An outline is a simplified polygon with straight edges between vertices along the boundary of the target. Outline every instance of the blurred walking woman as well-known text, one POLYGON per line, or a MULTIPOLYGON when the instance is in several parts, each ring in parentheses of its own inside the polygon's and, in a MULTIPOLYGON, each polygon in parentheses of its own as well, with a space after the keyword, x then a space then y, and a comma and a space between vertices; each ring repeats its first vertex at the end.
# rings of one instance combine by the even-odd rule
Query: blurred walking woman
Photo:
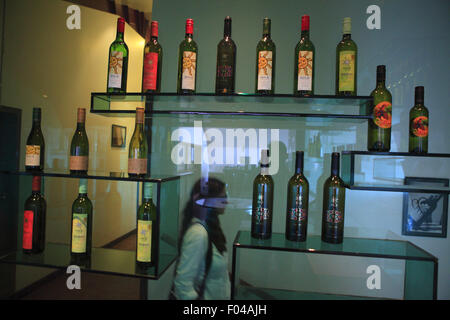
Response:
POLYGON ((218 198, 223 200, 219 203, 226 203, 226 193, 225 184, 219 180, 211 177, 207 181, 203 179, 198 180, 192 190, 190 200, 184 209, 179 247, 179 256, 177 262, 174 281, 170 295, 170 299, 189 300, 201 299, 208 300, 221 300, 230 299, 230 281, 229 277, 226 247, 226 239, 221 228, 218 216, 224 213, 225 208, 207 208, 199 205, 195 202, 200 199, 218 198))

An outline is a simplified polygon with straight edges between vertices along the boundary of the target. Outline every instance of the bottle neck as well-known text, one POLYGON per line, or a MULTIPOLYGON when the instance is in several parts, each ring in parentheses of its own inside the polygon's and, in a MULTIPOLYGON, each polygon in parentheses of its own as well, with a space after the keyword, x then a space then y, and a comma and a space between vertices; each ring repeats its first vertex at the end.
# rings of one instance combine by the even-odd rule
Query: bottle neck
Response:
POLYGON ((191 33, 186 33, 185 35, 185 39, 188 40, 188 39, 192 40, 193 38, 193 34, 191 33))
POLYGON ((83 122, 77 122, 77 131, 84 131, 85 129, 85 123, 83 122))
POLYGON ((144 202, 152 202, 152 196, 151 195, 149 196, 144 196, 144 202))
POLYGON ((304 160, 303 154, 297 153, 296 157, 296 161, 295 172, 297 175, 301 175, 303 174, 304 160))
POLYGON ((339 176, 339 159, 333 159, 332 161, 331 172, 331 176, 339 176))
POLYGON ((301 38, 304 39, 309 39, 309 30, 302 30, 301 33, 301 38))
POLYGON ((33 119, 32 125, 32 129, 39 129, 41 126, 41 120, 39 119, 33 119))
POLYGON ((117 41, 123 41, 124 39, 124 32, 117 31, 116 40, 117 41))
POLYGON ((269 175, 269 166, 267 165, 261 165, 261 169, 260 174, 263 175, 269 175))
POLYGON ((157 42, 158 40, 158 36, 151 36, 150 40, 152 41, 150 42, 157 42))
POLYGON ((377 79, 376 86, 376 87, 380 88, 384 88, 385 86, 385 79, 377 79))
POLYGON ((351 34, 350 33, 347 33, 343 34, 343 40, 351 40, 351 34))

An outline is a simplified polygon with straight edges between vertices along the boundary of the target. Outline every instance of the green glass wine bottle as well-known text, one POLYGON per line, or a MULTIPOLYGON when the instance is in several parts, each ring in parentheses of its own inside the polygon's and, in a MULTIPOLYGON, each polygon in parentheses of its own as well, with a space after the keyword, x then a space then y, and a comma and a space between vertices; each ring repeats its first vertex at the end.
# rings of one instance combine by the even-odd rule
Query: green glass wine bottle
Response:
POLYGON ((156 234, 153 228, 157 218, 157 209, 152 199, 153 191, 152 183, 145 182, 144 185, 144 189, 143 202, 138 210, 137 219, 137 234, 136 257, 136 262, 139 267, 149 267, 154 265, 156 261, 156 252, 155 247, 157 243, 156 234))
POLYGON ((41 189, 41 176, 33 176, 32 181, 32 195, 26 199, 24 206, 23 235, 23 240, 22 247, 24 253, 39 253, 45 250, 46 217, 46 202, 40 191, 41 189))
POLYGON ((253 184, 252 214, 251 233, 251 237, 259 239, 267 239, 271 237, 272 231, 273 203, 274 182, 269 172, 269 150, 266 149, 261 152, 261 169, 260 174, 255 177, 253 184))
POLYGON ((198 62, 198 48, 196 43, 193 39, 193 19, 187 19, 186 24, 185 39, 180 43, 179 48, 179 57, 177 85, 177 90, 178 94, 191 94, 195 93, 196 87, 197 66, 198 62))
POLYGON ((83 108, 78 108, 77 115, 77 127, 72 139, 71 143, 70 154, 70 161, 69 165, 71 174, 87 174, 88 169, 89 149, 89 143, 85 128, 86 110, 83 108))
POLYGON ((231 38, 231 26, 232 22, 231 17, 227 16, 224 21, 224 37, 219 43, 217 49, 216 81, 216 86, 215 90, 216 94, 227 94, 234 93, 235 89, 235 82, 236 60, 236 46, 234 42, 231 38))
POLYGON ((308 211, 309 199, 309 182, 303 174, 304 155, 304 151, 296 151, 296 159, 295 174, 290 179, 288 183, 287 196, 286 229, 286 234, 285 232, 286 239, 293 241, 305 241, 307 236, 308 211))
POLYGON ((161 89, 161 77, 162 63, 163 53, 162 48, 158 40, 158 31, 159 25, 157 21, 152 21, 151 26, 151 37, 149 42, 145 45, 144 50, 143 72, 142 87, 142 92, 147 93, 159 93, 161 89))
POLYGON ((70 249, 72 259, 76 260, 90 257, 91 253, 92 239, 93 207, 92 203, 88 197, 87 188, 87 179, 80 179, 79 184, 79 195, 74 201, 72 205, 71 228, 71 236, 70 249))
POLYGON ((344 234, 344 224, 345 202, 345 188, 344 183, 339 176, 339 168, 340 154, 337 152, 332 152, 331 175, 326 181, 324 185, 323 198, 322 229, 322 233, 321 237, 322 241, 332 243, 342 243, 344 234))
POLYGON ((274 43, 271 38, 271 20, 268 18, 264 18, 263 23, 263 34, 262 39, 258 42, 256 50, 256 71, 255 92, 258 94, 273 95, 275 90, 274 85, 275 81, 275 71, 276 51, 276 47, 274 43))
POLYGON ((351 38, 351 18, 344 18, 343 27, 343 39, 338 43, 336 51, 336 95, 341 96, 355 96, 357 93, 357 45, 351 38))
POLYGON ((128 63, 129 51, 127 46, 124 40, 125 19, 119 16, 117 23, 117 31, 116 38, 110 46, 109 51, 108 69, 107 88, 107 93, 125 93, 127 86, 127 79, 128 63))
POLYGON ((303 96, 310 96, 314 94, 315 54, 315 48, 310 38, 310 18, 307 14, 301 17, 301 38, 295 49, 294 70, 294 95, 303 96))
POLYGON ((33 118, 32 127, 26 142, 26 148, 25 167, 27 171, 43 171, 44 167, 45 155, 45 144, 44 137, 41 130, 41 108, 33 108, 33 118))
POLYGON ((415 105, 411 109, 409 115, 409 152, 416 153, 427 153, 428 151, 429 118, 429 114, 428 110, 424 105, 424 86, 416 86, 415 89, 415 105))
POLYGON ((148 148, 147 137, 145 133, 144 126, 144 108, 136 108, 136 122, 134 131, 129 145, 128 156, 128 175, 132 177, 144 177, 147 173, 147 164, 148 148))
POLYGON ((379 65, 377 68, 377 79, 376 88, 372 91, 371 95, 373 98, 373 107, 372 111, 373 119, 369 120, 368 127, 368 140, 367 147, 369 151, 373 151, 388 152, 390 149, 392 117, 392 97, 390 92, 385 88, 385 79, 386 69, 384 65, 379 65))

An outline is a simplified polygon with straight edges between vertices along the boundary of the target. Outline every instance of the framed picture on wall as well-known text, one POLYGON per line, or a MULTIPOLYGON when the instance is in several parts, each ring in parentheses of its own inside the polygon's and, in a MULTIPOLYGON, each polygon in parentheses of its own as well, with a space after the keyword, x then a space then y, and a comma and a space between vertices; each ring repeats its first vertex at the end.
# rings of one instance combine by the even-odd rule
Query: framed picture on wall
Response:
MULTIPOLYGON (((404 193, 403 204, 402 235, 434 237, 447 237, 448 203, 448 194, 440 193, 404 193)), ((449 187, 449 179, 437 178, 405 177, 404 185, 412 185, 432 187, 449 187)))
POLYGON ((111 147, 124 148, 125 148, 126 144, 126 127, 112 124, 111 144, 111 147))

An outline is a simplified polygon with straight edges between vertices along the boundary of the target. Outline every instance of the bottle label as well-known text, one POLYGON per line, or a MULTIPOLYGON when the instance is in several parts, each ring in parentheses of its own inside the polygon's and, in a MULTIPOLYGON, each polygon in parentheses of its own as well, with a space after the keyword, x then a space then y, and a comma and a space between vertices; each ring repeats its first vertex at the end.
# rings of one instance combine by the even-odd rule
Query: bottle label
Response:
POLYGON ((30 210, 25 210, 24 213, 23 234, 23 249, 31 250, 32 248, 33 228, 34 212, 30 210))
POLYGON ((270 213, 268 208, 264 207, 264 197, 263 193, 259 193, 258 196, 256 208, 253 208, 253 214, 254 222, 260 224, 266 222, 269 218, 270 213))
POLYGON ((86 253, 87 235, 87 219, 88 215, 86 214, 73 213, 72 226, 72 245, 71 252, 76 253, 86 253))
POLYGON ((88 156, 70 156, 70 165, 69 163, 70 170, 83 171, 87 171, 88 169, 88 156))
POLYGON ((374 123, 379 127, 385 129, 391 128, 392 120, 392 106, 390 102, 388 101, 384 101, 379 103, 374 107, 373 111, 373 115, 374 123))
POLYGON ((313 51, 300 51, 298 58, 298 83, 297 90, 302 91, 312 91, 312 84, 313 62, 313 51))
POLYGON ((257 90, 272 90, 272 73, 273 59, 272 61, 273 51, 258 51, 258 81, 257 90))
POLYGON ((143 159, 137 159, 129 158, 128 161, 128 173, 135 174, 146 174, 147 172, 147 158, 143 159))
POLYGON ((196 64, 196 53, 194 52, 189 51, 185 51, 183 52, 182 75, 182 89, 191 90, 195 90, 195 86, 196 64))
POLYGON ((151 251, 152 229, 152 221, 138 220, 137 241, 137 261, 144 262, 151 262, 151 251))
POLYGON ((355 83, 355 58, 356 56, 355 51, 341 51, 339 58, 339 91, 354 91, 355 83))
POLYGON ((307 215, 306 212, 306 210, 302 208, 291 208, 289 213, 289 217, 291 221, 296 222, 300 222, 305 220, 307 215))
POLYGON ((145 54, 144 63, 144 68, 143 73, 144 71, 143 80, 143 90, 156 90, 157 88, 157 81, 158 57, 158 53, 153 52, 149 52, 145 54))
POLYGON ((121 88, 122 77, 123 65, 123 52, 119 51, 112 51, 110 57, 109 71, 108 88, 121 88))
POLYGON ((333 209, 331 210, 327 210, 326 217, 326 221, 327 223, 336 224, 343 222, 343 215, 340 211, 333 209))
POLYGON ((411 131, 412 135, 417 137, 421 137, 423 138, 428 136, 429 126, 429 122, 428 117, 424 116, 420 116, 413 119, 412 118, 411 125, 411 131))
POLYGON ((27 145, 26 148, 26 154, 25 165, 28 166, 39 166, 40 164, 40 152, 41 154, 40 146, 36 145, 27 145))

